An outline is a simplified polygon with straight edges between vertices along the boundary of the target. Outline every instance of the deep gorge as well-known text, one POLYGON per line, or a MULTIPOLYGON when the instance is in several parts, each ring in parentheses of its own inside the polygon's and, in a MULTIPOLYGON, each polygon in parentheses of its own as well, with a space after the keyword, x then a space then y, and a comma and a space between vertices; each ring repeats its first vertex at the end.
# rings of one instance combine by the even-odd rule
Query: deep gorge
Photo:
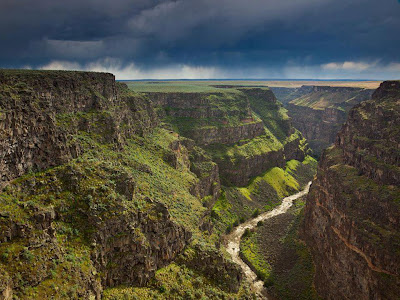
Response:
MULTIPOLYGON (((295 201, 293 208, 280 219, 273 219, 247 233, 239 249, 272 296, 281 299, 349 299, 356 294, 362 298, 390 299, 399 292, 398 256, 390 254, 399 252, 398 234, 399 135, 398 131, 400 87, 397 81, 384 82, 368 101, 371 90, 321 87, 295 90, 296 100, 282 106, 275 96, 275 90, 258 86, 213 85, 197 92, 136 92, 134 85, 117 82, 112 74, 91 72, 0 70, 0 171, 0 299, 44 299, 56 296, 62 299, 140 299, 152 298, 179 299, 252 299, 254 295, 240 267, 232 261, 223 244, 223 238, 240 224, 280 205, 283 198, 300 191, 313 179, 309 196, 295 201), (270 239, 274 221, 282 225, 282 244, 266 254, 264 241, 270 239), (326 100, 323 110, 314 107, 322 93, 326 100), (366 273, 356 282, 350 279, 357 271, 366 273), (278 251, 291 263, 284 265, 278 251), (335 251, 343 255, 341 259, 331 254, 335 251), (334 141, 334 146, 322 150, 334 141), (318 164, 314 156, 321 157, 318 164)), ((294 97, 276 89, 278 97, 294 97)))

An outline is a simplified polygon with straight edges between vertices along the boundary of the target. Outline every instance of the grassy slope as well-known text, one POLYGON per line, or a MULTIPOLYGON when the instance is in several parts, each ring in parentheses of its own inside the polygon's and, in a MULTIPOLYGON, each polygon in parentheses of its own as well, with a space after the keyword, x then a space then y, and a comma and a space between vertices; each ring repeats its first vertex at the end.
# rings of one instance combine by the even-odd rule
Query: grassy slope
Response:
POLYGON ((257 228, 247 236, 242 239, 241 248, 241 253, 250 263, 260 279, 264 280, 266 288, 268 287, 270 294, 280 299, 302 299, 307 300, 318 299, 312 284, 314 271, 311 254, 307 247, 298 237, 298 230, 303 214, 304 200, 301 199, 296 201, 293 207, 289 210, 287 214, 278 216, 266 221, 265 223, 257 228))
MULTIPOLYGON (((147 210, 145 198, 154 199, 165 204, 173 220, 193 232, 192 242, 214 247, 208 243, 208 237, 199 228, 199 222, 206 209, 203 205, 202 200, 192 195, 190 190, 197 178, 182 163, 180 168, 176 169, 170 166, 164 159, 171 152, 170 143, 177 139, 177 134, 161 128, 157 128, 144 137, 135 136, 125 142, 123 149, 117 149, 116 145, 105 143, 102 135, 80 131, 72 137, 83 146, 84 152, 80 157, 60 166, 36 173, 29 173, 13 181, 4 192, 0 193, 0 211, 16 222, 29 223, 32 211, 53 209, 63 216, 55 221, 57 245, 63 256, 56 260, 51 259, 55 254, 54 249, 39 249, 31 251, 27 250, 27 241, 15 239, 0 245, 0 273, 6 271, 19 286, 14 292, 19 298, 48 297, 58 294, 60 298, 74 298, 84 287, 79 284, 80 279, 94 275, 98 280, 102 274, 96 274, 90 258, 91 248, 90 236, 92 228, 88 226, 86 216, 79 212, 88 209, 107 218, 115 200, 133 212, 147 210), (118 189, 118 178, 127 178, 134 183, 134 192, 131 200, 118 189), (34 287, 26 283, 27 278, 36 277, 36 272, 40 272, 46 279, 34 287), (45 268, 36 270, 38 266, 43 266, 51 261, 45 268), (21 256, 27 258, 21 261, 21 256)), ((57 116, 58 126, 70 126, 71 120, 92 120, 94 115, 110 114, 114 112, 97 112, 70 114, 57 116)), ((194 281, 198 277, 206 278, 185 268, 184 282, 194 281)), ((217 294, 225 294, 213 285, 211 289, 217 294)), ((157 281, 167 284, 168 280, 161 277, 157 281)), ((207 282, 203 288, 208 291, 210 286, 207 282)), ((113 290, 105 293, 112 298, 113 290)), ((180 277, 180 270, 175 276, 180 277)))
POLYGON ((311 181, 316 169, 316 161, 308 155, 305 160, 301 162, 294 160, 288 161, 285 169, 275 167, 256 177, 245 187, 224 187, 221 196, 212 208, 212 215, 215 221, 217 228, 222 231, 229 231, 232 227, 245 220, 250 218, 255 214, 270 210, 280 204, 280 200, 284 197, 301 190, 310 179, 311 181))
MULTIPOLYGON (((92 149, 79 158, 61 166, 38 173, 28 174, 14 181, 0 196, 0 211, 8 213, 15 222, 29 223, 31 207, 45 211, 50 207, 54 207, 56 211, 65 211, 66 216, 56 222, 56 235, 59 246, 70 254, 71 258, 66 257, 54 262, 52 276, 34 288, 28 286, 21 291, 17 291, 17 295, 24 297, 51 295, 58 291, 63 295, 73 295, 73 290, 77 288, 73 274, 77 269, 89 271, 93 270, 90 258, 90 244, 89 239, 91 227, 86 225, 85 216, 78 212, 88 205, 107 218, 107 211, 113 204, 114 199, 119 199, 133 211, 146 209, 145 196, 167 204, 172 219, 194 232, 194 239, 204 240, 198 228, 198 221, 205 210, 200 200, 188 192, 196 177, 187 170, 171 168, 163 159, 164 154, 168 149, 169 142, 177 137, 162 129, 157 129, 145 139, 141 138, 130 140, 122 151, 114 151, 112 145, 98 144, 96 140, 84 133, 78 137, 87 147, 92 149), (131 201, 116 190, 115 178, 129 173, 135 183, 135 192, 131 201), (69 183, 71 169, 73 174, 82 177, 75 192, 65 188, 69 183), (21 192, 19 187, 25 185, 33 185, 29 192, 21 192), (71 218, 71 222, 63 221, 71 218)), ((2 243, 0 249, 1 256, 0 267, 8 272, 15 280, 23 281, 25 275, 33 270, 37 264, 41 264, 53 254, 38 249, 32 252, 28 262, 22 265, 18 257, 25 252, 25 240, 2 243)))
POLYGON ((104 299, 110 300, 125 299, 211 299, 250 299, 248 295, 250 294, 248 288, 242 287, 238 294, 229 294, 219 289, 214 283, 207 279, 204 275, 186 267, 186 266, 173 263, 163 268, 158 270, 155 277, 149 285, 149 287, 144 288, 124 287, 120 287, 107 290, 104 294, 104 299))

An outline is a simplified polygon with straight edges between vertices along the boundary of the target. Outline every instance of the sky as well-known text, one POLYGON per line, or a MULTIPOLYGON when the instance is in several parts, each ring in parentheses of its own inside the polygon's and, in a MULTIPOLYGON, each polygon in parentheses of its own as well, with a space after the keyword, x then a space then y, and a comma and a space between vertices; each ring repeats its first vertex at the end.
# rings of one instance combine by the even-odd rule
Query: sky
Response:
POLYGON ((0 68, 60 69, 102 71, 114 73, 117 79, 179 79, 244 78, 253 79, 400 79, 400 0, 178 0, 174 1, 160 0, 0 0, 0 68))

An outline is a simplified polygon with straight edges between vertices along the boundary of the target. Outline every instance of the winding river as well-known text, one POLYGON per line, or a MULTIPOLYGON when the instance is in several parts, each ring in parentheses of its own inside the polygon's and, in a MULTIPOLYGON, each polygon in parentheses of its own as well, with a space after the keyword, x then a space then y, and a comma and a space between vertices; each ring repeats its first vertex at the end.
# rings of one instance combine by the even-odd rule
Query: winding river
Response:
POLYGON ((263 285, 263 281, 257 280, 257 276, 245 262, 241 259, 239 255, 240 247, 240 241, 243 234, 246 229, 251 229, 255 227, 259 221, 262 221, 273 217, 277 215, 285 213, 293 205, 293 201, 307 194, 310 188, 311 182, 309 182, 305 188, 305 189, 293 195, 287 197, 283 199, 281 204, 277 207, 271 211, 263 213, 258 216, 243 223, 236 227, 230 234, 226 236, 225 245, 228 252, 232 257, 233 261, 239 265, 242 269, 248 281, 250 282, 252 291, 256 293, 259 298, 263 299, 267 299, 267 294, 265 289, 263 285))

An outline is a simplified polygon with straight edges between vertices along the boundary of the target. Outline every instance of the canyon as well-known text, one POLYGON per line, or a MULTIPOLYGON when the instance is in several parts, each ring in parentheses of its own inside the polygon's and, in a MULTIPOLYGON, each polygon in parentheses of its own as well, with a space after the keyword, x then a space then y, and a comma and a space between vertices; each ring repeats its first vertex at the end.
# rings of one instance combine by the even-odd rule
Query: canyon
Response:
POLYGON ((226 298, 231 297, 252 298, 252 293, 239 266, 224 254, 221 239, 226 231, 240 220, 250 218, 254 210, 265 211, 279 205, 281 197, 303 188, 292 176, 291 186, 270 176, 272 171, 286 177, 285 165, 291 161, 290 173, 295 175, 298 162, 305 177, 309 177, 314 167, 307 155, 307 145, 299 132, 293 128, 282 107, 268 89, 243 90, 237 89, 207 93, 153 94, 133 92, 126 84, 117 82, 112 74, 102 73, 55 71, 0 70, 0 155, 1 159, 0 228, 0 294, 3 299, 19 298, 24 299, 57 297, 62 298, 114 299, 120 297, 196 297, 226 298), (255 113, 261 100, 268 103, 269 111, 255 113), (221 208, 233 198, 240 206, 221 208), (183 280, 188 280, 188 285, 176 285, 183 280))
POLYGON ((399 142, 398 137, 400 86, 398 81, 386 81, 373 94, 370 89, 345 87, 303 86, 288 90, 249 83, 184 83, 181 88, 164 82, 117 82, 111 73, 59 71, 0 70, 0 299, 152 299, 249 299, 269 297, 280 299, 350 299, 392 299, 399 291, 398 256, 399 142), (310 193, 306 196, 311 179, 310 193))
POLYGON ((370 89, 354 87, 318 86, 312 86, 304 85, 298 88, 277 87, 271 88, 278 98, 284 105, 288 109, 288 113, 295 127, 300 130, 308 142, 315 155, 319 157, 324 149, 334 143, 337 133, 345 121, 349 110, 355 105, 370 98, 374 90, 370 89))

